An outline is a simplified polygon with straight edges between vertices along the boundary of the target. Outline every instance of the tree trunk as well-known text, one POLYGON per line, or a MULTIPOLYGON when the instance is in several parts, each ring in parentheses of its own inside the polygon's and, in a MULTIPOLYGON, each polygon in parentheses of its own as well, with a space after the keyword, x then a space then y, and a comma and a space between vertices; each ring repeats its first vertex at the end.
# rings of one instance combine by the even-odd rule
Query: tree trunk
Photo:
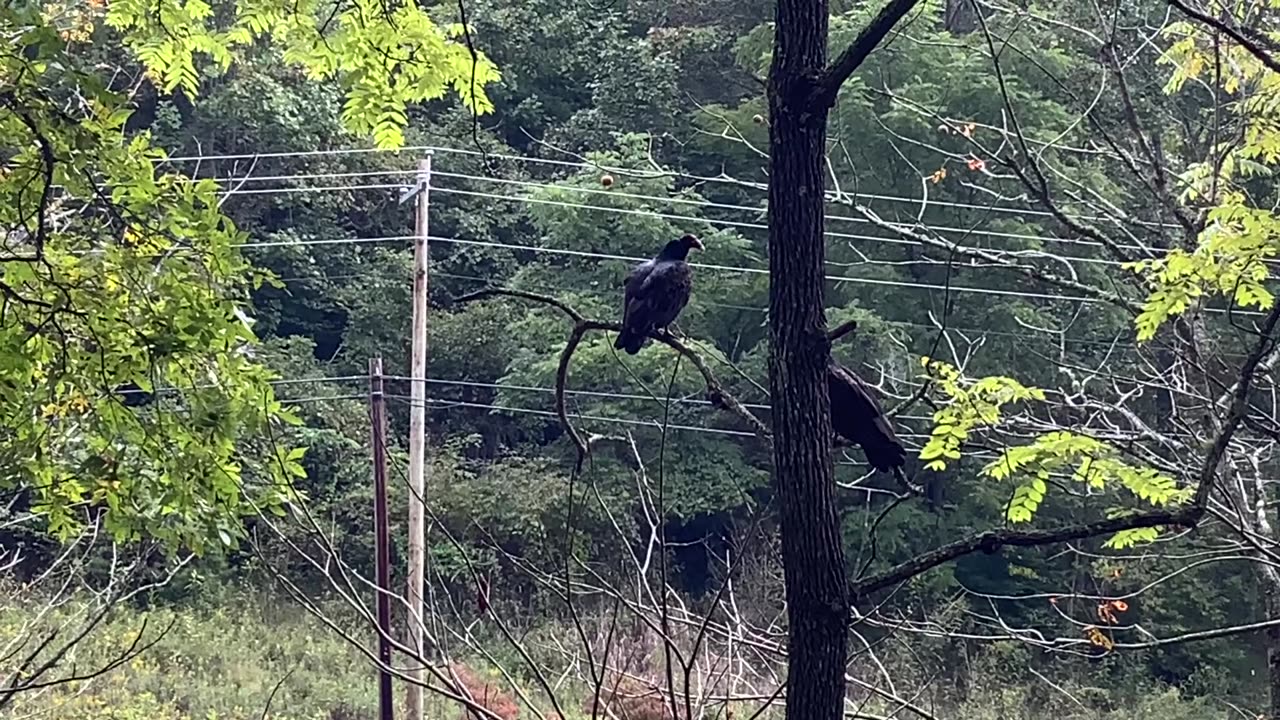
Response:
MULTIPOLYGON (((1273 627, 1267 629, 1265 634, 1267 650, 1268 680, 1270 720, 1280 720, 1280 627, 1273 627)), ((1273 619, 1280 618, 1280 589, 1276 585, 1275 578, 1263 578, 1266 584, 1265 597, 1265 603, 1267 619, 1273 619)))
POLYGON ((814 102, 817 85, 826 64, 828 9, 826 0, 777 0, 774 51, 768 86, 770 113, 769 250, 770 278, 770 385, 774 439, 774 486, 780 502, 781 532, 789 632, 786 716, 789 720, 837 720, 843 716, 849 608, 847 579, 839 522, 835 507, 831 433, 825 373, 829 355, 824 308, 824 163, 828 102, 814 102))
POLYGON ((944 29, 957 35, 973 33, 978 27, 979 9, 972 0, 947 0, 945 8, 944 21, 944 29))
MULTIPOLYGON (((1280 627, 1268 627, 1264 635, 1265 639, 1269 698, 1269 720, 1280 720, 1280 627)), ((1280 618, 1280 570, 1265 564, 1259 564, 1256 576, 1263 589, 1265 619, 1272 620, 1280 618)), ((1257 508, 1257 532, 1265 537, 1275 538, 1275 532, 1272 522, 1268 516, 1265 502, 1268 495, 1258 482, 1258 495, 1253 500, 1257 508)))

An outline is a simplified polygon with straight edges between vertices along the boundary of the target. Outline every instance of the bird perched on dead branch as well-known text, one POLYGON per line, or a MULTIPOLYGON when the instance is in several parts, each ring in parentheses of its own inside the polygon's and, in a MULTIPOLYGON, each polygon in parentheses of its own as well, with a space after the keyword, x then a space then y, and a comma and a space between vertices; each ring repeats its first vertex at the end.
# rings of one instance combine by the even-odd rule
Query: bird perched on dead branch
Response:
POLYGON ((877 471, 892 473, 901 483, 914 490, 915 486, 907 480, 902 469, 905 462, 905 450, 898 439, 890 421, 876 397, 875 391, 853 372, 831 358, 828 365, 827 377, 832 428, 837 435, 861 447, 870 466, 877 471))
POLYGON ((681 238, 669 242, 658 255, 635 266, 625 279, 623 327, 613 346, 634 356, 642 348, 651 333, 666 329, 678 316, 690 298, 692 286, 692 270, 686 261, 690 249, 704 250, 702 242, 693 234, 684 234, 681 238))

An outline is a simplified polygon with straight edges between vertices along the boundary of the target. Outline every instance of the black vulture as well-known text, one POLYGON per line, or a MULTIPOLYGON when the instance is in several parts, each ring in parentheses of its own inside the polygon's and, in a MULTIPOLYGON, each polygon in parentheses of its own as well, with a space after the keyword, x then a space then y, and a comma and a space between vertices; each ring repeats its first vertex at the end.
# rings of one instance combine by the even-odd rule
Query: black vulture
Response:
POLYGON ((624 286, 624 311, 621 330, 613 346, 632 355, 637 354, 651 334, 658 330, 665 330, 678 316, 690 298, 692 286, 692 270, 686 261, 690 248, 704 249, 701 241, 693 234, 684 234, 681 238, 669 242, 658 255, 635 266, 626 278, 624 286))
POLYGON ((831 358, 828 365, 827 376, 832 428, 838 436, 861 447, 870 466, 877 471, 891 472, 901 481, 910 485, 901 471, 905 461, 905 450, 898 439, 873 390, 854 373, 831 358))

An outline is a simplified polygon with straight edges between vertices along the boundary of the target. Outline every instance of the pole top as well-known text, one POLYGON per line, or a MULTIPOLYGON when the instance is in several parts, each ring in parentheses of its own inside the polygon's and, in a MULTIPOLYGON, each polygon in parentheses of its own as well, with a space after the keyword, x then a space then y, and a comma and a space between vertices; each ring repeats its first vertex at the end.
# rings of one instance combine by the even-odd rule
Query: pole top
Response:
POLYGON ((429 182, 429 160, 425 160, 420 163, 418 174, 413 185, 403 187, 398 200, 398 204, 401 205, 414 198, 420 193, 427 189, 429 182))

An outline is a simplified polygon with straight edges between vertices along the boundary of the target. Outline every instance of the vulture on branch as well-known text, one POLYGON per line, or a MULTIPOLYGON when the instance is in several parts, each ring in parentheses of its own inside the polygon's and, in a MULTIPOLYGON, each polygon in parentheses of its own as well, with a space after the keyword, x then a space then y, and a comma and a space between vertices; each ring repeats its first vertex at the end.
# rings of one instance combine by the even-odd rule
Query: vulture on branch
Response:
POLYGON ((669 242, 658 255, 635 266, 625 279, 623 327, 613 346, 635 356, 652 333, 666 329, 678 316, 690 298, 692 286, 692 270, 686 261, 690 248, 704 249, 700 240, 692 234, 685 234, 680 239, 669 242))
POLYGON ((832 427, 836 434, 862 448, 869 464, 874 470, 893 473, 900 481, 910 486, 902 471, 905 458, 905 452, 872 389, 853 372, 832 359, 828 363, 827 377, 832 427))

